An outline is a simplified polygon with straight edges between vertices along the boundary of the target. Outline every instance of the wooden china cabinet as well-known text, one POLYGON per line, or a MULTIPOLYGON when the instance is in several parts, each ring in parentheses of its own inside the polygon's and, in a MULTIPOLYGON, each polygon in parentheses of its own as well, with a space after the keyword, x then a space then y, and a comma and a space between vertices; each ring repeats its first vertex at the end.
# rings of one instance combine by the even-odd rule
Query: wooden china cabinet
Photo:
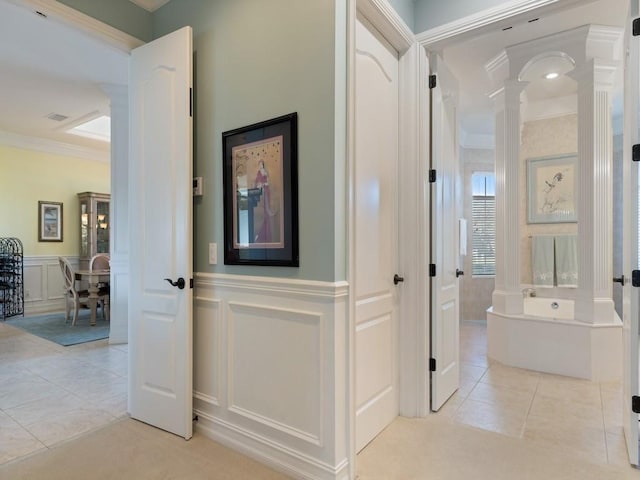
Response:
POLYGON ((110 195, 106 194, 90 192, 77 193, 80 205, 80 246, 79 265, 80 269, 88 269, 90 260, 95 254, 102 253, 109 253, 110 211, 110 195))

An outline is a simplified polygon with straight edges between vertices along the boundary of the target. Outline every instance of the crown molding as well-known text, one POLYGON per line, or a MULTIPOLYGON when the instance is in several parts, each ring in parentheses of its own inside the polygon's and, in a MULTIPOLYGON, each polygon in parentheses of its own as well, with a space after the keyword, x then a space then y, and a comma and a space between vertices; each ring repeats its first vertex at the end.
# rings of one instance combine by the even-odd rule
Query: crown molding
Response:
POLYGON ((357 0, 357 10, 374 25, 401 55, 409 49, 413 45, 415 40, 414 34, 397 12, 391 6, 387 0, 357 0))
POLYGON ((121 51, 128 53, 133 49, 146 43, 141 40, 117 29, 79 11, 60 3, 55 0, 7 0, 14 4, 31 10, 40 12, 44 14, 49 18, 78 29, 93 37, 108 44, 121 51))
POLYGON ((66 143, 44 138, 28 136, 4 131, 0 131, 0 145, 48 153, 58 155, 75 157, 81 159, 106 163, 110 163, 110 152, 66 143))
POLYGON ((433 47, 435 44, 449 40, 459 35, 489 26, 498 22, 505 21, 523 14, 543 8, 554 8, 592 0, 513 0, 499 5, 437 27, 425 31, 416 35, 416 39, 421 46, 428 47, 433 47))

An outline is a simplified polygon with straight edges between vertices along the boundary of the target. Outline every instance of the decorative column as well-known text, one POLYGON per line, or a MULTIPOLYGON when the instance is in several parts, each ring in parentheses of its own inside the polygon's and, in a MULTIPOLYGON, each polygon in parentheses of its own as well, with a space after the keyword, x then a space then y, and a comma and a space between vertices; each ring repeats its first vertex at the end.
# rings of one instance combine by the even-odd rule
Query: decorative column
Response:
POLYGON ((578 232, 578 288, 575 309, 575 317, 578 321, 595 324, 605 324, 614 322, 614 303, 612 299, 612 222, 613 215, 612 196, 612 168, 613 156, 610 94, 616 69, 614 62, 597 59, 591 59, 572 71, 571 75, 578 83, 578 181, 577 204, 578 232))
POLYGON ((496 194, 496 262, 495 288, 492 298, 494 312, 508 314, 522 314, 523 300, 520 285, 520 234, 519 205, 521 192, 519 187, 520 163, 520 96, 527 83, 514 80, 506 80, 502 89, 492 95, 496 109, 496 122, 495 135, 496 139, 495 162, 496 194))
POLYGON ((129 212, 128 207, 129 191, 129 161, 129 114, 128 87, 124 85, 105 84, 101 86, 110 99, 111 137, 111 159, 110 236, 110 316, 111 320, 110 335, 110 343, 128 343, 128 299, 129 265, 129 212))

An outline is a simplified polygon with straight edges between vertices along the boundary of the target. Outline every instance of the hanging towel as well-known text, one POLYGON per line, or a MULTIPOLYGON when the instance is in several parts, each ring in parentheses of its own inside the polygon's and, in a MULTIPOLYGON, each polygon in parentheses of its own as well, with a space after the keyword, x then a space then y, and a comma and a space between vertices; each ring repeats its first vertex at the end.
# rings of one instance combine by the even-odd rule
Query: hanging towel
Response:
POLYGON ((532 263, 533 285, 540 287, 554 287, 554 237, 550 236, 532 236, 532 263))
POLYGON ((564 235, 555 237, 555 257, 557 283, 558 287, 577 287, 578 276, 577 269, 578 262, 577 251, 577 235, 564 235))
POLYGON ((467 256, 467 220, 463 218, 459 218, 459 255, 463 256, 467 256))

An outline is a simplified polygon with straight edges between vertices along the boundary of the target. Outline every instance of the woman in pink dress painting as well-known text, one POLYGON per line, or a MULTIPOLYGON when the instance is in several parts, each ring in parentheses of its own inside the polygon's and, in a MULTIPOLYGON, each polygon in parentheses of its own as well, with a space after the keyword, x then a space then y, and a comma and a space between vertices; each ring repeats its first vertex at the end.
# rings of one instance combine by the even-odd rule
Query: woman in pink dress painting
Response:
POLYGON ((267 243, 271 242, 271 223, 270 218, 273 214, 270 207, 270 191, 268 173, 262 160, 259 163, 259 168, 254 183, 254 188, 262 188, 263 216, 263 222, 261 228, 255 236, 254 243, 267 243))

